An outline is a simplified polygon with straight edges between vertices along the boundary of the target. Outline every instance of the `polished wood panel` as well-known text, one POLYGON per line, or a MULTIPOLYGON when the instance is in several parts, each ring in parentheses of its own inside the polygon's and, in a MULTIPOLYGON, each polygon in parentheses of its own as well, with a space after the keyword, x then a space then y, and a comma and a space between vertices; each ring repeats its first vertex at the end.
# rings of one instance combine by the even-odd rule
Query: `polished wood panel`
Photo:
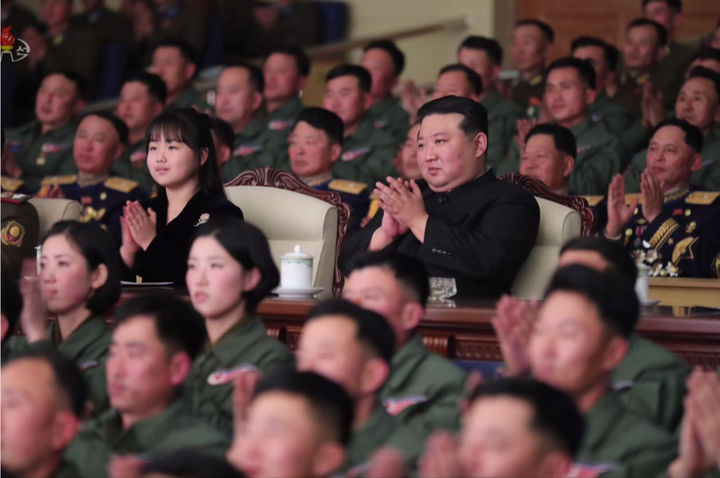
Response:
POLYGON ((720 279, 684 278, 654 277, 649 279, 649 290, 648 294, 650 298, 660 300, 660 305, 688 307, 697 306, 720 308, 720 279))

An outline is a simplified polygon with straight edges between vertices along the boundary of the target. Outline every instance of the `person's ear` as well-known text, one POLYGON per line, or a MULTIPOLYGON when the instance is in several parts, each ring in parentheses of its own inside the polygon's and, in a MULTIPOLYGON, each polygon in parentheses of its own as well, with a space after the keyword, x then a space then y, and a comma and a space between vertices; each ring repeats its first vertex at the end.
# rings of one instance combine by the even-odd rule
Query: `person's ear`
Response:
POLYGON ((714 122, 716 123, 720 122, 720 95, 718 98, 718 103, 715 108, 714 110, 713 117, 714 122))
POLYGON ((83 99, 78 97, 75 101, 73 105, 72 112, 73 115, 79 114, 85 107, 87 102, 83 99))
POLYGON ((3 313, 0 317, 0 340, 4 340, 9 331, 9 322, 5 315, 3 313))
POLYGON ((500 65, 497 65, 492 68, 492 72, 491 76, 493 83, 493 85, 483 85, 484 89, 487 91, 490 86, 494 86, 499 80, 501 69, 500 65))
POLYGON ((604 369, 609 372, 616 368, 624 359, 627 353, 630 344, 626 338, 618 336, 613 336, 608 342, 603 352, 602 364, 604 369))
POLYGON ((200 164, 201 166, 205 164, 208 158, 209 153, 209 149, 207 148, 202 148, 200 152, 200 164))
POLYGON ((175 352, 170 359, 169 373, 170 375, 170 382, 174 388, 182 385, 188 376, 192 365, 192 360, 186 352, 182 351, 178 352, 175 352))
POLYGON ((260 281, 262 276, 260 270, 256 267, 251 268, 253 269, 247 270, 246 269, 243 280, 242 289, 245 293, 256 288, 260 281))
POLYGON ((368 111, 372 105, 372 97, 370 93, 368 93, 362 92, 363 96, 363 111, 368 111))
POLYGON ((218 160, 218 162, 220 165, 224 164, 228 162, 232 154, 231 148, 227 145, 223 144, 222 143, 216 152, 218 160))
POLYGON ((51 444, 54 450, 59 451, 63 450, 73 441, 80 424, 78 417, 76 417, 74 413, 67 409, 55 411, 54 418, 51 427, 51 444))
POLYGON ((93 290, 97 290, 101 288, 107 281, 109 272, 106 264, 102 263, 97 266, 97 268, 91 273, 91 287, 93 290))
POLYGON ((545 44, 544 49, 545 59, 547 62, 547 59, 552 57, 552 54, 554 50, 554 43, 546 41, 545 44))
POLYGON ((153 115, 153 119, 160 114, 161 114, 164 109, 165 105, 161 103, 158 101, 153 101, 152 110, 153 115))
POLYGON ((391 91, 395 89, 399 83, 400 79, 400 77, 399 76, 395 76, 391 84, 391 91))
POLYGON ((189 81, 192 79, 195 74, 197 68, 195 64, 196 63, 187 63, 184 70, 184 75, 186 80, 189 81))
POLYGON ((363 368, 361 379, 361 389, 363 393, 368 395, 377 393, 385 382, 389 374, 389 365, 383 360, 379 358, 372 358, 367 360, 363 368))
POLYGON ((488 146, 488 138, 487 134, 481 132, 477 133, 473 139, 473 145, 475 152, 475 157, 479 158, 486 153, 488 146))
POLYGON ((252 99, 251 110, 254 112, 258 110, 262 106, 263 98, 262 92, 256 91, 252 93, 252 99))
POLYGON ((331 163, 334 163, 339 159, 342 152, 342 147, 341 145, 337 143, 333 143, 330 147, 330 153, 331 163))
POLYGON ((659 46, 658 45, 655 57, 656 64, 657 63, 658 63, 665 57, 667 49, 667 47, 659 46))
POLYGON ((403 330, 410 331, 416 328, 419 324, 424 314, 424 307, 418 302, 411 301, 404 304, 402 310, 401 318, 403 330))
POLYGON ((119 142, 113 155, 113 163, 119 160, 126 148, 125 144, 119 142))
POLYGON ((306 76, 301 76, 298 80, 298 90, 302 91, 303 90, 306 88, 308 80, 308 77, 306 76))
POLYGON ((575 160, 572 156, 568 155, 565 155, 563 159, 563 171, 562 173, 564 178, 568 178, 571 174, 574 167, 575 160))
POLYGON ((692 155, 691 162, 691 171, 696 171, 702 168, 703 165, 702 156, 700 153, 695 153, 692 155))
POLYGON ((329 441, 320 445, 320 447, 315 454, 312 463, 312 476, 322 477, 329 476, 341 466, 345 459, 346 455, 346 449, 340 443, 333 441, 329 441))
POLYGON ((591 106, 594 102, 596 98, 597 94, 596 90, 592 89, 588 87, 585 94, 587 104, 591 106))

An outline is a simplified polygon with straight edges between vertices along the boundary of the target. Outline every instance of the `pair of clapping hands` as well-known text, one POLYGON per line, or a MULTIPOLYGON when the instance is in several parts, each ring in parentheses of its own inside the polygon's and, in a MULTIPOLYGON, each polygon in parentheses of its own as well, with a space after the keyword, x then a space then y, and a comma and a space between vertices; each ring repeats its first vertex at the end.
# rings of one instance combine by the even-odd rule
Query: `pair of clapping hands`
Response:
POLYGON ((157 215, 150 207, 145 211, 138 201, 126 201, 126 205, 123 208, 123 214, 120 219, 122 235, 122 243, 120 252, 124 262, 131 268, 134 263, 134 257, 139 249, 146 250, 156 235, 156 229, 157 215))
POLYGON ((382 232, 391 240, 405 233, 409 230, 422 242, 424 237, 424 231, 428 216, 425 207, 421 191, 415 180, 406 180, 387 176, 387 184, 377 181, 374 194, 379 200, 379 206, 384 212, 381 228, 382 232))
POLYGON ((604 232, 607 237, 612 238, 621 235, 623 226, 631 220, 640 201, 642 198, 643 216, 651 224, 662 211, 664 201, 663 184, 650 170, 646 169, 641 173, 641 198, 635 198, 629 205, 625 202, 626 188, 625 177, 621 174, 617 174, 610 183, 608 191, 607 204, 608 221, 604 232))

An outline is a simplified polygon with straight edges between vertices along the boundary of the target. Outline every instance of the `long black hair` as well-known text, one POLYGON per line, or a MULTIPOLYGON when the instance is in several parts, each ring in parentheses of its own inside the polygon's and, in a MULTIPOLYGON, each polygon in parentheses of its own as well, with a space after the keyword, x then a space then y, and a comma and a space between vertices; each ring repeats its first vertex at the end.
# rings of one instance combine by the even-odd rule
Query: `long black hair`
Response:
MULTIPOLYGON (((201 113, 191 108, 176 108, 164 112, 157 116, 149 125, 147 129, 146 142, 149 148, 150 141, 157 141, 162 137, 168 141, 172 140, 182 142, 192 149, 199 164, 203 149, 207 149, 208 153, 206 162, 199 167, 198 186, 200 192, 207 195, 227 198, 220 176, 218 162, 211 133, 212 123, 207 114, 201 113)), ((164 188, 159 186, 158 191, 164 193, 164 188)))

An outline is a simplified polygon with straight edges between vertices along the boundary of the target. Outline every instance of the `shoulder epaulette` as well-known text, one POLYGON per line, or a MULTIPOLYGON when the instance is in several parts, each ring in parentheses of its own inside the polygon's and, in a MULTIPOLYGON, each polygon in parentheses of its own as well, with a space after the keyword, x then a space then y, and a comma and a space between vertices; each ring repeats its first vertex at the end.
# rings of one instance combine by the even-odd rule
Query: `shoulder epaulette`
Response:
POLYGON ((329 189, 342 192, 353 194, 358 194, 368 187, 366 183, 357 182, 348 180, 340 179, 336 179, 331 181, 328 185, 329 189))
POLYGON ((3 191, 7 191, 14 192, 22 186, 24 182, 20 179, 3 176, 0 178, 1 184, 0 182, 0 187, 3 191))
POLYGON ((138 182, 128 179, 120 177, 112 177, 107 179, 104 184, 107 188, 119 191, 125 193, 127 193, 139 186, 138 182))
POLYGON ((685 202, 689 204, 703 205, 707 205, 711 204, 720 196, 720 192, 704 191, 694 191, 686 196, 685 202))
POLYGON ((61 175, 59 176, 48 176, 43 178, 41 184, 44 186, 50 186, 56 184, 65 185, 74 183, 78 180, 76 175, 61 175))
POLYGON ((19 193, 6 192, 2 192, 0 196, 3 202, 6 202, 16 204, 21 204, 26 202, 33 196, 19 193))
POLYGON ((543 76, 539 74, 537 75, 536 75, 529 80, 529 84, 532 86, 536 86, 540 84, 542 82, 543 76))
POLYGON ((634 193, 630 194, 626 194, 625 199, 626 204, 630 204, 636 199, 640 200, 637 202, 642 203, 642 194, 640 193, 634 193))
POLYGON ((602 195, 590 195, 586 196, 582 196, 588 201, 588 203, 590 207, 594 207, 598 205, 604 198, 604 196, 602 195))

